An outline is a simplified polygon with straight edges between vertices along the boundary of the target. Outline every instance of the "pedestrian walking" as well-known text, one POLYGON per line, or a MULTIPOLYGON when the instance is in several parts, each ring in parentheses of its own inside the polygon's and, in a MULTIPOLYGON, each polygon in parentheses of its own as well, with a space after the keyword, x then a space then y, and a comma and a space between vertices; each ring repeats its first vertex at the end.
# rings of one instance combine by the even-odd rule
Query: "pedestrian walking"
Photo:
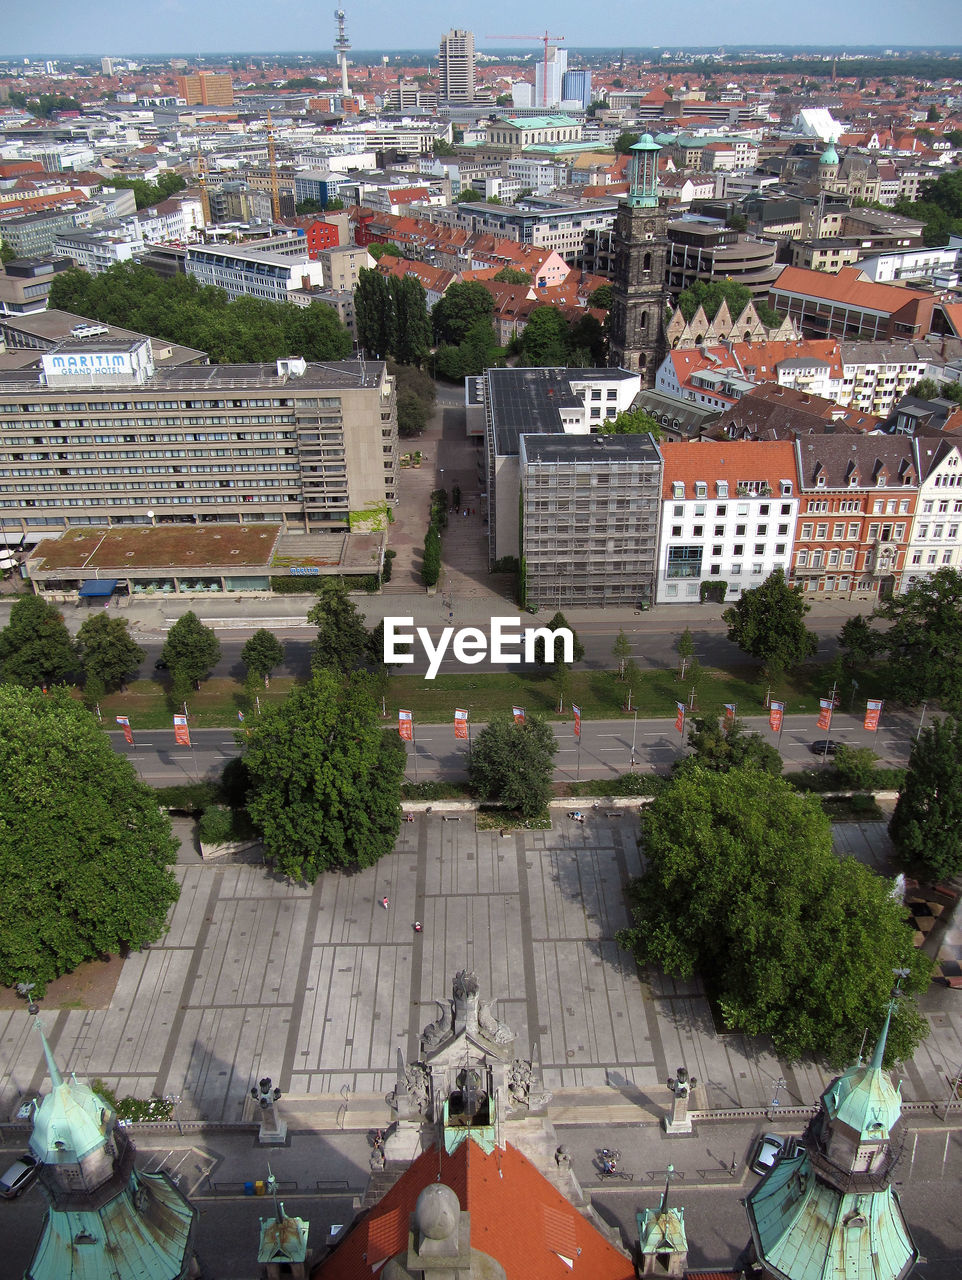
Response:
POLYGON ((382 906, 386 911, 389 907, 389 900, 387 896, 382 896, 381 903, 382 906))
POLYGON ((414 932, 418 933, 422 932, 422 926, 420 921, 415 921, 414 926, 414 932))

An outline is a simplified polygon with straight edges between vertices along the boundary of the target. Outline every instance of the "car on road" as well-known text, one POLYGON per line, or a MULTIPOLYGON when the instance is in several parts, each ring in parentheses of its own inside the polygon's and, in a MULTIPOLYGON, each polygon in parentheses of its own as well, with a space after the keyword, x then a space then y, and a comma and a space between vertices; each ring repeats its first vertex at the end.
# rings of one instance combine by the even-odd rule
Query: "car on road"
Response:
POLYGON ((842 743, 836 740, 829 739, 827 740, 817 740, 811 743, 809 748, 812 753, 816 755, 823 755, 834 756, 842 743))
POLYGON ((785 1140, 777 1135, 769 1133, 761 1136, 757 1141, 750 1160, 750 1169, 757 1174, 766 1174, 775 1164, 785 1150, 785 1140))
POLYGON ((154 666, 156 670, 164 671, 168 669, 168 663, 162 656, 156 660, 154 666))
POLYGON ((22 1156, 6 1170, 0 1179, 0 1198, 12 1199, 19 1196, 33 1184, 40 1171, 40 1164, 31 1154, 27 1153, 22 1156))

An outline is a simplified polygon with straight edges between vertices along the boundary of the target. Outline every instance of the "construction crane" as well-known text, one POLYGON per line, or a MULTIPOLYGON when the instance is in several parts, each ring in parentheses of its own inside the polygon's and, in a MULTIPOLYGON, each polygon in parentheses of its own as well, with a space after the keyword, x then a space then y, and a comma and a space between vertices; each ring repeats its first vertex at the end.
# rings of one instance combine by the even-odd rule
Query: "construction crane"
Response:
POLYGON ((515 40, 543 42, 544 48, 543 96, 543 105, 547 107, 548 50, 550 41, 561 42, 567 37, 549 35, 548 31, 538 35, 498 35, 486 36, 485 39, 494 40, 515 40))
POLYGON ((280 205, 280 192, 274 140, 274 133, 270 109, 267 110, 267 118, 268 160, 273 221, 278 222, 281 216, 280 205))

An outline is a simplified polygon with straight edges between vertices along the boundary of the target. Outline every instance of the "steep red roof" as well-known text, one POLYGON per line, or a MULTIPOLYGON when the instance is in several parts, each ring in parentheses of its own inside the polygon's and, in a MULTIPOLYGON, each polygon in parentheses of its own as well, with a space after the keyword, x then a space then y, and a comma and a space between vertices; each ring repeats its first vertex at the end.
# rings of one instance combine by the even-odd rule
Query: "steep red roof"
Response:
POLYGON ((728 481, 733 498, 738 482, 768 481, 773 493, 777 493, 779 480, 795 481, 796 469, 793 443, 786 441, 710 441, 706 442, 685 441, 681 442, 662 442, 660 446, 664 459, 663 496, 666 500, 672 497, 673 482, 683 481, 688 497, 695 496, 694 485, 696 481, 706 481, 714 485, 717 480, 728 481))
POLYGON ((465 1140, 451 1156, 435 1147, 422 1154, 374 1208, 359 1219, 330 1255, 311 1270, 312 1280, 370 1280, 381 1262, 407 1249, 409 1220, 421 1190, 438 1180, 455 1191, 463 1211, 471 1215, 471 1247, 497 1260, 509 1280, 632 1280, 635 1273, 631 1260, 612 1246, 518 1150, 509 1145, 488 1155, 472 1140, 465 1140))
POLYGON ((804 268, 786 266, 772 285, 773 292, 785 292, 813 298, 822 298, 835 302, 844 303, 887 314, 893 314, 914 301, 929 301, 932 295, 900 286, 876 283, 865 278, 858 267, 843 267, 835 274, 804 268))

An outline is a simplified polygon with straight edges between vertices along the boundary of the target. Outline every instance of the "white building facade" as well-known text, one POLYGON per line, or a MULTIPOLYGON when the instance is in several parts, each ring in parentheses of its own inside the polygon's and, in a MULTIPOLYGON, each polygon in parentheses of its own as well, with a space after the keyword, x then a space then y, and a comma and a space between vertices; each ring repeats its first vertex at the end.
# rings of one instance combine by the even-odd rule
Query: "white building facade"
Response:
POLYGON ((902 583, 903 592, 929 579, 941 568, 959 570, 962 566, 962 456, 956 443, 931 437, 917 437, 913 443, 917 452, 920 481, 916 511, 910 531, 902 583))

